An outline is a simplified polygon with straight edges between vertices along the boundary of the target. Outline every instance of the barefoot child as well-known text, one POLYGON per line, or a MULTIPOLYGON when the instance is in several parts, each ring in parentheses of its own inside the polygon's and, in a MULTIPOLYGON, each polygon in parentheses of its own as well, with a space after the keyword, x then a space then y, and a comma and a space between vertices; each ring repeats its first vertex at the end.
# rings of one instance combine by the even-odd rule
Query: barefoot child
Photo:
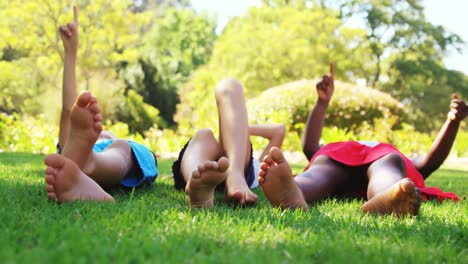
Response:
POLYGON ((59 30, 65 51, 64 62, 62 106, 59 134, 59 142, 57 146, 57 154, 48 155, 45 159, 47 166, 45 178, 47 191, 50 198, 59 202, 70 202, 78 200, 114 201, 112 197, 100 187, 103 186, 122 185, 126 187, 134 187, 151 184, 158 175, 155 157, 151 151, 138 143, 117 139, 110 131, 102 131, 102 118, 97 100, 87 90, 77 97, 76 88, 76 75, 75 70, 78 42, 78 10, 74 7, 74 22, 61 26, 59 30))
POLYGON ((426 188, 423 181, 441 165, 446 158, 454 141, 461 120, 465 118, 468 113, 468 106, 457 97, 453 98, 447 120, 438 135, 426 157, 412 161, 407 158, 392 145, 384 143, 368 144, 357 142, 337 142, 320 147, 319 143, 325 114, 334 89, 334 78, 333 65, 330 65, 330 76, 326 76, 317 84, 318 100, 308 119, 303 139, 303 150, 310 162, 306 169, 300 175, 293 177, 290 166, 278 148, 272 148, 260 166, 259 179, 260 186, 271 203, 275 206, 283 208, 297 208, 308 209, 308 203, 320 200, 332 196, 364 197, 368 199, 362 207, 363 212, 403 215, 418 215, 421 198, 427 199, 433 197, 441 200, 448 198, 457 201, 458 197, 452 193, 444 193, 436 188, 426 188))
POLYGON ((252 146, 249 140, 249 136, 258 136, 269 139, 269 143, 261 155, 261 159, 267 154, 270 148, 274 146, 281 147, 286 129, 283 125, 248 125, 248 120, 243 88, 239 82, 233 79, 225 79, 218 84, 215 91, 220 127, 219 143, 215 138, 211 130, 205 129, 198 130, 181 151, 178 159, 173 165, 174 180, 176 189, 184 189, 189 197, 191 207, 213 207, 214 190, 218 186, 225 189, 226 198, 237 202, 241 205, 256 203, 257 197, 250 189, 258 186, 257 178, 259 163, 252 155, 252 146))

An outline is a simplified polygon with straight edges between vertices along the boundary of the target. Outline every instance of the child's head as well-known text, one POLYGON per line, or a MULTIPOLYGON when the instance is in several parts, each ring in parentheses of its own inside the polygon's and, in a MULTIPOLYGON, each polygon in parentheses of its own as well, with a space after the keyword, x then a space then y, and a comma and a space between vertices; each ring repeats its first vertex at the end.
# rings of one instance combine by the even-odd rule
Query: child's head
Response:
POLYGON ((100 135, 99 138, 100 139, 116 139, 116 137, 112 132, 107 130, 103 130, 100 135))

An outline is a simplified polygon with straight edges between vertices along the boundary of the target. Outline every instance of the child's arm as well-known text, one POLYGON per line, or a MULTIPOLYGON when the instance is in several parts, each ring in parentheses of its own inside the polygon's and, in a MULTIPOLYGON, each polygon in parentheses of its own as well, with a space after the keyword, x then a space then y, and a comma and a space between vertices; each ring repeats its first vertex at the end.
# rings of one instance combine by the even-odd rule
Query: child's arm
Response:
POLYGON ((461 122, 468 114, 468 105, 456 95, 452 95, 452 99, 447 119, 439 132, 428 153, 425 157, 414 159, 412 162, 425 179, 442 165, 449 153, 455 139, 461 122))
POLYGON ((63 149, 70 129, 70 115, 71 109, 77 96, 76 85, 76 69, 75 71, 78 43, 78 12, 77 7, 73 7, 74 17, 73 23, 69 23, 66 25, 59 26, 59 32, 64 48, 64 64, 63 75, 62 106, 59 129, 59 145, 60 149, 63 149))
POLYGON ((302 143, 303 151, 309 161, 314 154, 318 151, 320 147, 319 144, 321 136, 326 112, 334 90, 334 67, 332 63, 330 65, 330 76, 323 76, 323 78, 316 86, 318 97, 318 99, 312 111, 309 115, 304 132, 302 139, 302 143))
POLYGON ((268 144, 263 151, 259 159, 260 163, 264 158, 267 154, 268 156, 269 151, 272 147, 276 147, 281 148, 285 135, 286 130, 284 125, 276 124, 267 124, 263 125, 249 125, 249 136, 259 136, 265 138, 269 140, 268 144))

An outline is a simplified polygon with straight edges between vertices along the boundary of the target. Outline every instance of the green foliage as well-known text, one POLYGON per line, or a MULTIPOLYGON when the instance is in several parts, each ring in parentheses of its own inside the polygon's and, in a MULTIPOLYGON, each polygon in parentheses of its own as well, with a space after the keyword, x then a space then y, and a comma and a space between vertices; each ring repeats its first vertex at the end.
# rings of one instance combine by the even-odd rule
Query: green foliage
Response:
POLYGON ((359 76, 366 79, 370 86, 388 91, 399 100, 407 103, 422 111, 419 117, 419 128, 424 127, 428 132, 441 124, 432 121, 434 116, 440 117, 447 107, 447 101, 452 93, 456 92, 460 93, 466 97, 468 92, 468 82, 466 78, 461 72, 451 71, 444 66, 442 60, 444 55, 451 50, 460 50, 464 42, 461 37, 448 31, 444 27, 432 24, 425 19, 422 0, 393 0, 381 1, 325 0, 326 5, 336 8, 340 11, 340 16, 345 23, 349 19, 364 18, 365 26, 367 33, 366 37, 371 49, 371 58, 368 63, 372 65, 372 74, 359 76))
POLYGON ((143 102, 143 97, 137 93, 133 90, 129 90, 126 99, 125 106, 119 110, 119 119, 124 120, 128 120, 128 125, 131 132, 139 132, 141 133, 151 127, 164 126, 164 122, 159 116, 159 111, 154 107, 150 105, 143 102))
POLYGON ((153 12, 155 17, 158 18, 164 16, 167 11, 167 9, 172 8, 187 8, 191 5, 190 4, 189 0, 142 0, 138 1, 133 1, 134 5, 132 9, 134 12, 138 12, 149 11, 153 12))
POLYGON ((337 79, 344 80, 354 79, 355 75, 360 76, 365 75, 366 71, 365 61, 361 59, 369 52, 364 37, 366 32, 343 26, 336 13, 332 10, 314 6, 310 8, 300 8, 293 6, 251 8, 245 17, 238 17, 230 21, 215 45, 212 57, 206 66, 197 70, 189 84, 180 91, 181 103, 178 108, 177 120, 182 127, 193 126, 205 126, 197 121, 209 119, 215 115, 212 107, 214 99, 211 95, 217 82, 226 77, 233 77, 237 79, 244 85, 247 98, 257 95, 265 89, 285 83, 302 79, 314 77, 328 72, 329 62, 333 60, 337 63, 335 72, 337 79))
POLYGON ((177 154, 182 148, 189 138, 185 136, 179 134, 169 129, 157 130, 159 129, 150 128, 149 130, 145 131, 144 136, 145 136, 145 140, 144 144, 149 148, 155 153, 159 155, 177 154))
POLYGON ((56 147, 55 146, 58 140, 58 130, 56 126, 51 126, 44 116, 45 115, 39 115, 35 117, 23 116, 15 113, 11 115, 0 114, 0 148, 4 151, 39 153, 48 153, 55 152, 56 147))
MULTIPOLYGON (((61 71, 63 55, 60 39, 57 32, 59 25, 69 23, 72 19, 71 7, 68 2, 61 0, 48 0, 38 1, 28 0, 26 1, 9 1, 0 10, 0 63, 2 70, 0 77, 0 101, 3 111, 35 115, 51 109, 51 105, 59 109, 61 80, 61 71)), ((137 59, 136 47, 139 42, 140 29, 148 23, 150 17, 147 12, 137 13, 131 13, 132 1, 122 0, 98 0, 96 1, 79 1, 77 5, 80 11, 79 22, 80 47, 78 51, 78 83, 87 89, 91 88, 90 84, 96 73, 107 78, 101 81, 115 81, 115 75, 111 74, 116 66, 123 61, 131 62, 137 59)))
POLYGON ((143 133, 136 132, 132 133, 129 128, 128 124, 120 122, 113 123, 107 122, 104 127, 105 130, 109 130, 115 134, 117 138, 120 138, 137 142, 144 145, 158 155, 168 156, 168 154, 177 153, 182 149, 183 145, 187 142, 188 138, 179 134, 172 130, 168 129, 158 129, 156 124, 143 132, 143 133))
POLYGON ((404 125, 402 130, 398 130, 393 132, 389 140, 389 142, 396 146, 403 153, 404 153, 410 157, 414 157, 419 156, 426 155, 436 136, 434 136, 416 131, 412 126, 408 125, 404 125))
POLYGON ((418 57, 410 54, 405 58, 396 58, 390 71, 389 72, 390 80, 386 83, 382 85, 382 90, 387 91, 395 97, 404 100, 406 104, 410 104, 420 111, 417 125, 418 129, 428 131, 435 129, 441 125, 440 122, 434 122, 434 119, 443 120, 450 103, 451 94, 457 93, 465 99, 468 98, 468 78, 460 72, 447 70, 442 64, 431 59, 427 59, 425 55, 418 57))
POLYGON ((362 36, 366 35, 364 31, 355 30, 350 34, 340 34, 352 30, 342 26, 334 11, 317 7, 311 8, 299 8, 292 6, 284 6, 280 7, 273 7, 251 8, 246 16, 232 20, 226 27, 216 45, 210 65, 214 68, 225 69, 226 76, 232 76, 238 79, 245 85, 248 95, 255 95, 266 89, 283 83, 316 76, 321 73, 328 73, 328 62, 337 61, 336 74, 337 78, 348 80, 347 71, 360 71, 363 67, 363 63, 359 55, 368 52, 362 36), (351 48, 351 44, 357 46, 351 48))
MULTIPOLYGON (((400 123, 411 121, 408 113, 399 102, 387 94, 371 89, 336 81, 334 97, 330 104, 324 127, 336 127, 345 130, 344 134, 333 135, 332 131, 324 133, 325 142, 331 142, 325 137, 329 135, 333 141, 337 137, 349 137, 345 140, 353 139, 360 131, 371 129, 382 125, 384 120, 387 121, 385 128, 379 132, 383 133, 398 128, 400 123)), ((315 81, 300 81, 267 90, 258 97, 248 100, 247 107, 249 114, 250 123, 254 124, 271 123, 285 124, 289 133, 285 140, 285 148, 298 149, 300 145, 295 147, 291 144, 296 144, 303 133, 308 116, 316 100, 315 81)), ((387 141, 385 137, 381 137, 381 141, 387 141)))
POLYGON ((464 130, 460 130, 458 134, 453 147, 455 151, 455 154, 459 157, 467 157, 468 155, 468 131, 464 130))
POLYGON ((330 143, 336 142, 340 142, 354 140, 359 140, 354 134, 354 132, 345 130, 346 129, 341 129, 335 126, 331 127, 324 127, 322 133, 321 141, 320 144, 323 145, 330 143))
POLYGON ((163 119, 170 124, 174 124, 173 116, 176 110, 176 106, 179 101, 177 93, 179 87, 183 85, 194 70, 200 65, 206 63, 211 54, 213 45, 216 38, 214 21, 189 9, 169 9, 163 17, 156 19, 151 29, 146 33, 143 41, 145 45, 140 49, 140 58, 138 64, 130 65, 122 70, 121 74, 125 79, 128 87, 134 89, 144 97, 144 101, 158 108, 163 119))

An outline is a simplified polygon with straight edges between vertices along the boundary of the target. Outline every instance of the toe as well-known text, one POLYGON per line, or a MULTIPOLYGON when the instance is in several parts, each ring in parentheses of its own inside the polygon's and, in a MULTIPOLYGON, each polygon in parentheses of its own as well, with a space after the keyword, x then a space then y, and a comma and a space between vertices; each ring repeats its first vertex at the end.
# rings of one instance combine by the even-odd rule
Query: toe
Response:
POLYGON ((270 155, 272 159, 275 163, 282 163, 286 161, 284 156, 282 152, 279 148, 275 147, 274 147, 270 149, 270 155))
POLYGON ((218 161, 219 170, 221 171, 225 171, 227 170, 229 166, 229 162, 228 158, 224 157, 221 157, 218 161))
POLYGON ((56 168, 60 168, 64 166, 65 162, 65 158, 61 156, 58 154, 51 154, 45 157, 45 163, 51 167, 56 168))
POLYGON ((52 167, 48 166, 45 171, 46 176, 45 178, 47 182, 47 176, 51 176, 48 178, 53 178, 53 175, 56 175, 56 169, 52 167))
POLYGON ((94 126, 94 128, 98 131, 102 131, 102 123, 100 122, 96 122, 94 126))
POLYGON ((261 174, 258 178, 258 182, 259 184, 263 184, 264 183, 264 179, 262 175, 261 174))
POLYGON ((54 189, 54 185, 48 184, 46 186, 46 190, 49 192, 54 192, 55 188, 54 189))
POLYGON ((274 163, 273 162, 272 158, 268 155, 266 156, 265 157, 262 163, 265 163, 270 166, 274 163))
POLYGON ((263 162, 260 164, 260 169, 264 171, 267 171, 269 169, 269 165, 267 163, 263 162))
POLYGON ((45 176, 45 182, 49 184, 55 184, 55 177, 54 177, 50 174, 49 174, 45 176))
POLYGON ((400 183, 400 186, 402 190, 406 193, 413 193, 415 189, 414 183, 408 178, 404 178, 400 183))
POLYGON ((96 114, 94 117, 94 121, 97 122, 102 122, 102 115, 100 114, 96 114))
POLYGON ((101 112, 100 109, 99 105, 96 103, 94 103, 90 105, 88 109, 92 112, 92 113, 97 114, 101 112))
POLYGON ((80 107, 84 107, 88 105, 90 101, 92 96, 90 92, 88 91, 83 91, 79 96, 77 99, 76 104, 80 107))
POLYGON ((206 167, 205 163, 202 163, 198 165, 197 168, 200 173, 203 173, 201 172, 205 171, 206 167))
POLYGON ((91 96, 90 100, 89 101, 90 104, 96 104, 97 102, 97 98, 95 96, 91 96))
POLYGON ((213 161, 208 164, 210 164, 210 168, 213 170, 218 170, 219 167, 217 162, 213 161))
POLYGON ((200 178, 201 176, 200 171, 198 170, 194 170, 192 173, 192 178, 200 178))
POLYGON ((55 192, 48 192, 48 195, 49 199, 53 200, 57 200, 57 196, 56 196, 55 192))

